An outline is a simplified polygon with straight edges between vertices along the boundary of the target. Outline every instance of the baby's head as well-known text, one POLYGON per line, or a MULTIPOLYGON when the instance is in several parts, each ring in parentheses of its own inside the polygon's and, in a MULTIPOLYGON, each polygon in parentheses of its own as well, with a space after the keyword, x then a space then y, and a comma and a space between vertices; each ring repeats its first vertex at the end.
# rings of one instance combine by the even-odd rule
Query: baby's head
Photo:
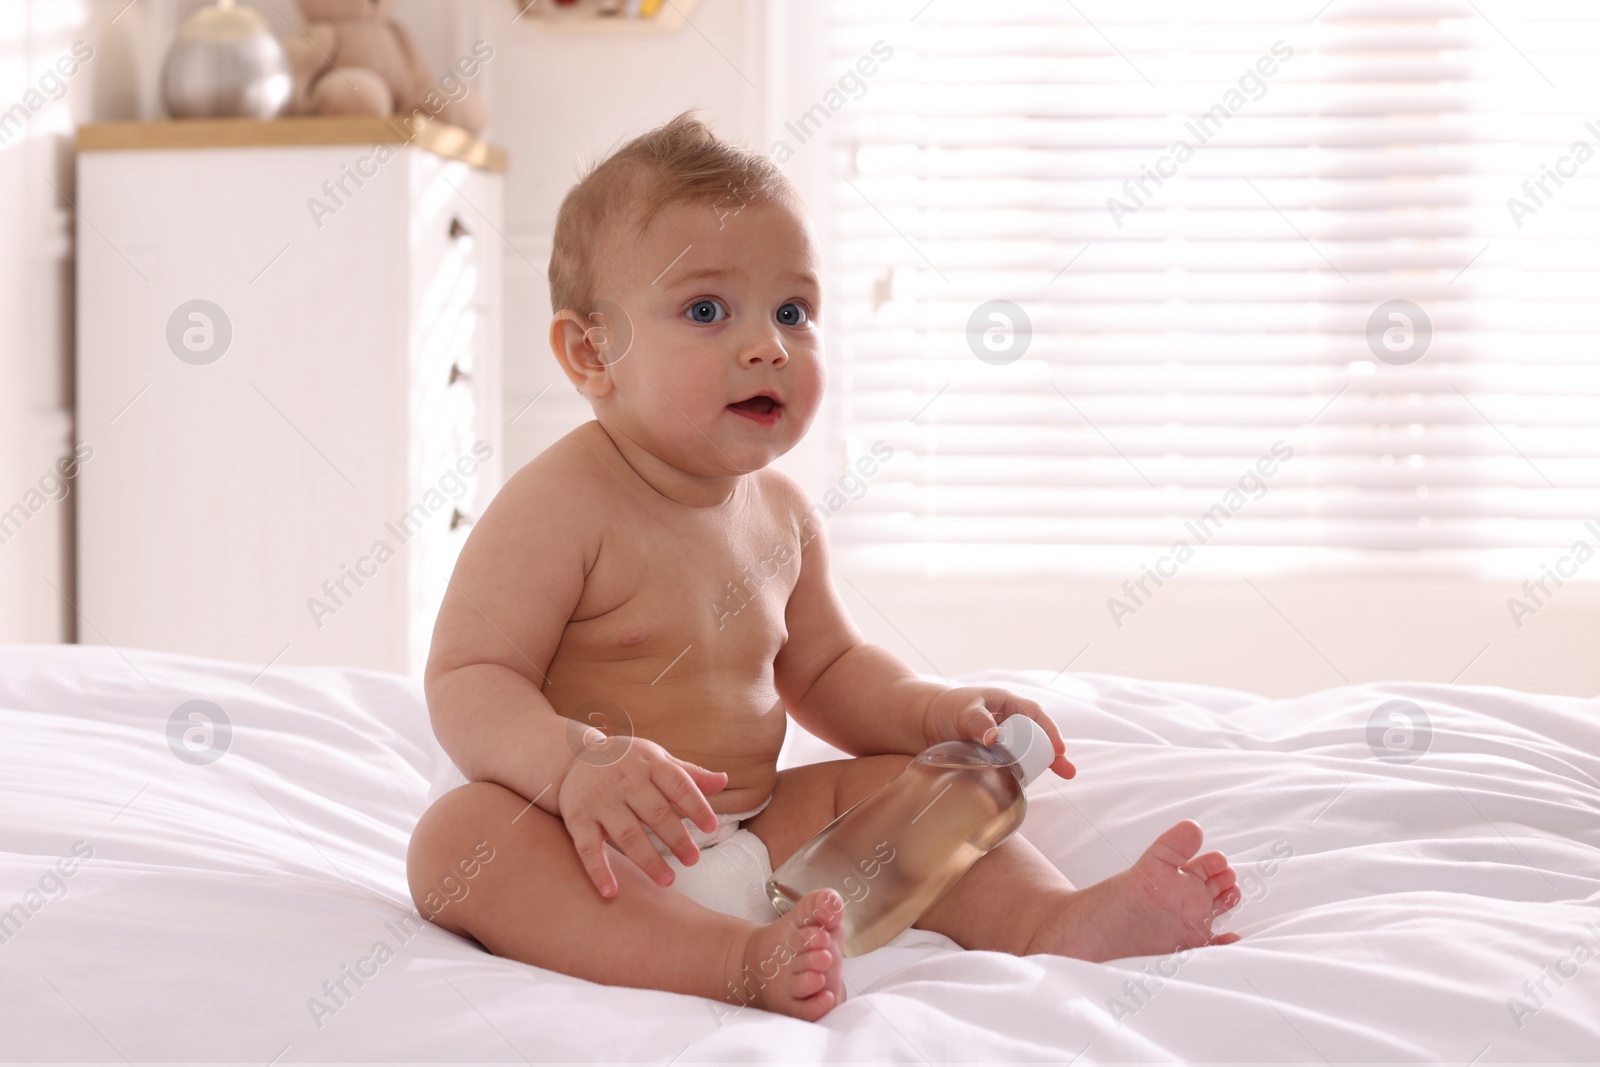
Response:
POLYGON ((705 125, 687 113, 625 145, 588 171, 566 196, 557 215, 549 271, 552 304, 551 345, 564 371, 590 402, 601 425, 679 470, 698 477, 729 477, 761 468, 797 444, 817 412, 823 389, 819 265, 812 228, 795 189, 768 158, 719 141, 705 125))

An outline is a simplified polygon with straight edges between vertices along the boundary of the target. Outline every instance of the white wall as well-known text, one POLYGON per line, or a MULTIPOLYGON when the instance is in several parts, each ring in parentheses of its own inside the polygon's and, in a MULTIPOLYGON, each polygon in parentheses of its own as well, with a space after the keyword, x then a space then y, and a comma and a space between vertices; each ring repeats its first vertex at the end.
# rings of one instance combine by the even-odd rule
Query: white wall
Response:
MULTIPOLYGON (((1600 589, 1570 584, 1519 629, 1505 609, 1512 585, 1463 581, 1302 576, 1245 583, 1185 577, 1170 583, 1135 617, 1116 628, 1104 606, 1121 580, 964 577, 904 571, 843 554, 835 580, 861 629, 924 672, 952 675, 992 666, 1090 670, 1227 685, 1279 695, 1374 679, 1427 679, 1589 695, 1600 691, 1600 589)), ((396 10, 438 70, 482 37, 497 49, 480 87, 492 109, 489 137, 510 150, 505 241, 507 470, 512 470, 591 415, 557 371, 545 341, 549 307, 544 277, 554 213, 580 164, 688 107, 699 106, 722 135, 765 150, 787 120, 816 102, 827 76, 815 5, 797 0, 702 0, 689 11, 693 24, 674 33, 549 31, 509 0, 401 0, 396 10)), ((154 78, 171 24, 197 0, 140 0, 113 27, 106 25, 125 0, 0 0, 0 108, 80 33, 90 33, 98 58, 72 85, 65 107, 24 141, 0 152, 0 421, 0 507, 9 506, 65 447, 70 389, 69 214, 41 179, 70 183, 68 118, 155 117, 154 78)), ((52 640, 71 632, 67 613, 42 576, 69 593, 63 549, 70 507, 52 506, 0 551, 0 640, 52 640)), ((780 464, 817 494, 843 470, 846 456, 831 443, 836 410, 828 409, 803 447, 780 464)), ((821 206, 829 146, 819 137, 785 167, 810 203, 821 206)), ((283 33, 290 31, 270 5, 257 4, 283 33)))

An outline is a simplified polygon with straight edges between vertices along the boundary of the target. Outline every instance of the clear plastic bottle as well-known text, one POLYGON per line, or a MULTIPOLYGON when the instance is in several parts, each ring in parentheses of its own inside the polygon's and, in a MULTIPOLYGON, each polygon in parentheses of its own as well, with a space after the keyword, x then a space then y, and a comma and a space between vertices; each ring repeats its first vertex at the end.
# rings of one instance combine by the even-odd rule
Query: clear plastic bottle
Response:
POLYGON ((1056 754, 1048 733, 1029 717, 1017 713, 1002 721, 994 746, 962 739, 933 745, 916 757, 899 776, 843 813, 779 867, 767 882, 768 895, 780 914, 789 912, 805 893, 823 887, 835 888, 845 900, 845 957, 857 956, 886 944, 914 924, 982 855, 1002 843, 1022 825, 1026 812, 1025 787, 1055 761, 1056 754))

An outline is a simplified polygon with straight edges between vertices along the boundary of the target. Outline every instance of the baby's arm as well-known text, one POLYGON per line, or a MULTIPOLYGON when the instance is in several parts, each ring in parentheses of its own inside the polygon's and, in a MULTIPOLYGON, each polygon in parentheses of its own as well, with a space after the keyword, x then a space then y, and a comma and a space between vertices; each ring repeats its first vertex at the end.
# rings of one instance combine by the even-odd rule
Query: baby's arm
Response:
MULTIPOLYGON (((995 722, 1012 714, 1025 714, 1039 722, 1053 742, 1058 756, 1052 766, 1062 777, 1072 777, 1076 770, 1064 755, 1064 744, 1054 720, 1036 703, 997 687, 953 687, 921 680, 911 668, 886 649, 866 642, 848 615, 831 582, 827 536, 814 520, 801 529, 802 548, 799 577, 786 609, 787 640, 774 663, 776 686, 791 716, 811 733, 853 756, 887 753, 915 754, 940 741, 959 739, 991 740, 995 722)), ((803 523, 807 502, 799 485, 785 479, 797 501, 796 520, 803 523)))
POLYGON ((431 722, 441 745, 468 780, 500 783, 556 815, 561 781, 576 755, 568 735, 574 723, 556 712, 542 693, 544 674, 582 593, 584 578, 597 547, 582 507, 551 506, 568 491, 556 465, 542 458, 522 469, 501 490, 475 526, 460 555, 436 621, 424 682, 431 722))
POLYGON ((671 882, 672 872, 643 831, 651 828, 686 865, 694 863, 698 852, 681 820, 684 815, 709 834, 719 823, 705 796, 725 788, 728 776, 679 759, 651 740, 635 736, 607 742, 621 749, 600 751, 596 759, 577 760, 586 732, 604 742, 603 732, 557 713, 543 693, 544 675, 576 608, 599 551, 599 534, 589 518, 602 510, 585 497, 604 481, 572 473, 560 454, 547 453, 517 473, 495 498, 463 548, 438 617, 425 682, 432 725, 442 745, 468 780, 499 783, 562 820, 593 885, 602 896, 614 896, 618 888, 606 839, 661 885, 671 882))

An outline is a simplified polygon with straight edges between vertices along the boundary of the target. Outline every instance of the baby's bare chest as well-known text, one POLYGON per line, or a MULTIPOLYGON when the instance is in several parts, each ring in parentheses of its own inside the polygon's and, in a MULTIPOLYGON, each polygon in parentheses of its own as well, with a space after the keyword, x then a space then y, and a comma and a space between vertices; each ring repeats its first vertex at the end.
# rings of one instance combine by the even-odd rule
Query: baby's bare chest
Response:
POLYGON ((785 610, 800 573, 800 540, 793 526, 780 515, 763 515, 722 523, 716 521, 631 523, 606 537, 562 642, 561 652, 590 662, 656 662, 664 656, 696 671, 766 674, 787 637, 785 610))

